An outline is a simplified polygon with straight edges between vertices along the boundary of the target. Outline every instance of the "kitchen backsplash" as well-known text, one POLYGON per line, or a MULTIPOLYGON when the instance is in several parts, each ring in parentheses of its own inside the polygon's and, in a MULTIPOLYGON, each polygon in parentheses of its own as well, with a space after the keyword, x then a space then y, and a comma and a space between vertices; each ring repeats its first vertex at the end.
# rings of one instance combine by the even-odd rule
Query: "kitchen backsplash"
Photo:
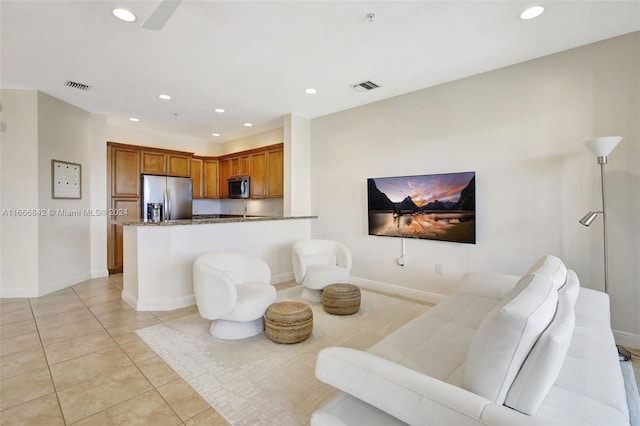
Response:
MULTIPOLYGON (((212 199, 193 199, 193 214, 235 214, 242 215, 245 200, 233 199, 214 200, 212 199)), ((251 215, 268 216, 283 216, 283 199, 272 199, 246 200, 247 210, 247 214, 251 215)))

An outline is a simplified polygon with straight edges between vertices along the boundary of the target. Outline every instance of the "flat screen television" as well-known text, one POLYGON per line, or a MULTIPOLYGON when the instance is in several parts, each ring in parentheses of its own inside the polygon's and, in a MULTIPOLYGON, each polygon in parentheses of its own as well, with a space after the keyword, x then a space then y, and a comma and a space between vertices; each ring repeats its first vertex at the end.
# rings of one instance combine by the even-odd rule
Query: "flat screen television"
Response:
POLYGON ((450 173, 395 177, 367 178, 368 208, 368 221, 369 235, 437 240, 474 244, 476 240, 475 213, 475 172, 450 173))

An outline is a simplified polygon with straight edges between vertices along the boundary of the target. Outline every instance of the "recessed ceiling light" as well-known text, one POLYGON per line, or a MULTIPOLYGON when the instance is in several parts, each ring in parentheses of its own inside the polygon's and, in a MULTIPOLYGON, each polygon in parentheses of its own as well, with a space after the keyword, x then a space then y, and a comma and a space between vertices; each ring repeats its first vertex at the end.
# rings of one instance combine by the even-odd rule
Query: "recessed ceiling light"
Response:
POLYGON ((221 135, 218 133, 212 133, 211 135, 215 137, 219 137, 221 135))
POLYGON ((243 124, 245 125, 243 126, 247 127, 251 127, 254 125, 251 123, 247 122, 243 124))
POLYGON ((532 19, 539 16, 540 15, 544 12, 544 7, 540 6, 534 6, 525 10, 520 14, 520 18, 524 20, 527 20, 532 19))
POLYGON ((129 120, 133 122, 138 122, 141 120, 139 119, 134 117, 130 117, 129 120))
POLYGON ((306 94, 315 94, 317 93, 316 89, 311 88, 307 88, 305 91, 306 94))
POLYGON ((125 9, 119 8, 112 10, 113 15, 119 19, 126 22, 133 22, 136 20, 136 16, 131 12, 125 9))
POLYGON ((225 111, 225 109, 221 108, 216 108, 213 110, 217 113, 224 113, 225 111))
POLYGON ((158 97, 161 99, 166 100, 170 100, 171 98, 171 96, 166 94, 160 94, 158 97))

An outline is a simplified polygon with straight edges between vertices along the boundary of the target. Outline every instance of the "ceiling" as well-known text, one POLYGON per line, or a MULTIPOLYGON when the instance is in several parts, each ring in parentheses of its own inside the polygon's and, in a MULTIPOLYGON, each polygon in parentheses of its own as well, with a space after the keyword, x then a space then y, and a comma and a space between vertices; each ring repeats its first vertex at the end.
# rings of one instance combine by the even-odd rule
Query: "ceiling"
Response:
POLYGON ((531 1, 211 1, 183 0, 162 30, 154 31, 140 27, 159 4, 161 0, 127 1, 74 0, 66 1, 0 0, 0 88, 36 89, 91 112, 106 115, 109 124, 175 134, 215 142, 226 142, 283 126, 283 116, 290 113, 313 118, 580 46, 640 29, 640 1, 537 1, 546 7, 544 15, 526 22, 517 18, 531 1), (127 8, 137 16, 137 21, 128 24, 111 15, 115 7, 127 8), (350 86, 369 79, 382 87, 364 94, 350 86), (67 79, 92 86, 87 92, 63 85, 67 79), (171 101, 157 98, 163 92, 172 96, 171 101), (309 86, 318 90, 315 95, 304 94, 309 86), (251 128, 242 126, 246 121, 255 124, 251 128), (217 107, 227 110, 223 113, 213 112, 217 107), (141 119, 136 123, 129 121, 130 116, 141 119))

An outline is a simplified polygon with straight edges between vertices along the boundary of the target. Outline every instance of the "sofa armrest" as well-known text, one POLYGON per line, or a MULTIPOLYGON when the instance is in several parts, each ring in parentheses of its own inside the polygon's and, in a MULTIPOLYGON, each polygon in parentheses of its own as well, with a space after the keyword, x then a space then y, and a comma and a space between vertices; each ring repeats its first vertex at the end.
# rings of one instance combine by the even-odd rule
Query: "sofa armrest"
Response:
POLYGON ((509 291, 511 291, 522 277, 521 276, 495 273, 467 273, 464 274, 456 291, 459 292, 485 297, 498 300, 502 299, 509 291))
POLYGON ((318 355, 315 374, 318 379, 367 403, 409 424, 451 424, 466 425, 481 424, 480 418, 483 408, 492 402, 480 396, 369 353, 349 348, 332 347, 321 350, 318 355))

